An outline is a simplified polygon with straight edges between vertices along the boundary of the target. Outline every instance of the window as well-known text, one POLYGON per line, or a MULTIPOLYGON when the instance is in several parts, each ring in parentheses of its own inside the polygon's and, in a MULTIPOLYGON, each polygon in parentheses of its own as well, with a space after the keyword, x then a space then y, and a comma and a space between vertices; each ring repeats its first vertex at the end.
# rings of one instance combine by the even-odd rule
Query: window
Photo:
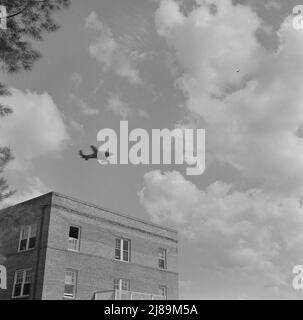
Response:
POLYGON ((167 297, 167 287, 165 286, 159 286, 159 295, 164 296, 162 297, 167 297))
POLYGON ((16 271, 14 280, 13 293, 13 297, 17 298, 18 297, 25 297, 30 295, 30 291, 32 279, 32 273, 31 269, 26 269, 28 270, 22 270, 16 271))
POLYGON ((64 293, 64 297, 71 298, 75 298, 76 296, 77 278, 77 272, 72 270, 66 270, 65 273, 65 280, 64 293))
POLYGON ((34 225, 24 226, 22 227, 20 231, 19 245, 18 250, 19 252, 24 251, 30 250, 35 248, 36 240, 37 227, 36 224, 32 224, 34 225))
POLYGON ((161 269, 165 269, 167 268, 166 255, 166 250, 162 248, 159 248, 158 255, 158 267, 161 269))
POLYGON ((130 242, 129 240, 121 239, 116 239, 115 246, 115 259, 127 262, 131 261, 130 260, 130 242))
POLYGON ((75 251, 79 251, 80 237, 80 227, 70 226, 69 231, 68 248, 68 250, 75 251))
POLYGON ((114 290, 117 290, 130 291, 130 280, 122 279, 115 279, 114 282, 114 290))

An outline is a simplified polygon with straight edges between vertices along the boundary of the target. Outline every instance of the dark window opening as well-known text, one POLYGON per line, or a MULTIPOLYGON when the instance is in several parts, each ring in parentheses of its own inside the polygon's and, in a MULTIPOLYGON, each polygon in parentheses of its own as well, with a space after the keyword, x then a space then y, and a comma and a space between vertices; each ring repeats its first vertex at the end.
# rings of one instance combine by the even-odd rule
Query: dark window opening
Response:
POLYGON ((80 228, 71 226, 69 232, 69 236, 70 238, 79 239, 79 229, 80 228))

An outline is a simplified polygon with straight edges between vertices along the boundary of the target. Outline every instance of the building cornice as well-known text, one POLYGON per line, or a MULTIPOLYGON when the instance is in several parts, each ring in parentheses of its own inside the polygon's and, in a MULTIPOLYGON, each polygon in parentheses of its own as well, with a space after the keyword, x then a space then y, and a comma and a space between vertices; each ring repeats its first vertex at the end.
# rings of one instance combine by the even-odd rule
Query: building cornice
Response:
MULTIPOLYGON (((52 209, 53 208, 59 209, 82 216, 84 216, 88 218, 97 220, 102 222, 106 222, 110 224, 129 229, 142 233, 151 235, 155 237, 161 238, 178 244, 178 240, 173 238, 162 235, 161 234, 146 230, 143 230, 139 228, 132 226, 119 222, 104 218, 105 217, 98 217, 98 216, 83 212, 81 212, 70 207, 55 203, 53 203, 49 205, 52 209)), ((124 218, 128 218, 127 216, 124 218)))
POLYGON ((119 212, 120 211, 110 209, 97 205, 68 196, 61 194, 57 192, 50 192, 54 195, 60 198, 62 198, 70 200, 77 203, 100 210, 125 218, 138 222, 144 223, 144 224, 152 226, 156 228, 175 233, 176 234, 178 233, 177 230, 154 223, 135 217, 119 212))

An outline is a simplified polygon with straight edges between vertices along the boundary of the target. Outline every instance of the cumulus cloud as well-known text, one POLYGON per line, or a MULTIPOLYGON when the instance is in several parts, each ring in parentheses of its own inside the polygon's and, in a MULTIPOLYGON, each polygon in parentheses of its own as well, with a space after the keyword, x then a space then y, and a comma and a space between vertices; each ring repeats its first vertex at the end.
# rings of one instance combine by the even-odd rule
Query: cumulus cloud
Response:
POLYGON ((34 198, 51 191, 42 181, 40 178, 36 177, 32 177, 30 178, 28 177, 24 180, 26 180, 26 184, 21 190, 17 188, 16 193, 11 197, 2 201, 0 205, 0 209, 14 205, 31 199, 34 198))
POLYGON ((242 183, 240 190, 237 183, 228 184, 222 181, 214 181, 205 189, 201 189, 177 172, 163 173, 158 171, 147 173, 144 178, 144 187, 139 194, 141 202, 154 221, 161 224, 165 223, 176 226, 184 237, 197 245, 203 255, 194 257, 211 279, 218 278, 225 281, 213 280, 212 284, 223 296, 252 298, 250 288, 254 288, 255 297, 298 297, 291 286, 293 265, 302 264, 303 252, 303 221, 301 196, 303 189, 303 144, 302 135, 303 113, 303 85, 301 79, 303 75, 303 49, 302 34, 293 29, 291 17, 286 18, 277 33, 280 43, 276 51, 266 49, 258 42, 256 34, 265 25, 251 8, 242 4, 234 5, 228 0, 202 0, 187 14, 181 11, 179 5, 174 0, 162 0, 155 16, 155 21, 158 34, 166 40, 177 59, 181 75, 176 81, 177 87, 183 91, 186 101, 185 105, 198 126, 206 129, 207 163, 227 165, 237 170, 242 183), (237 295, 230 296, 230 291, 239 286, 237 295), (227 277, 230 286, 223 288, 227 277))
POLYGON ((112 94, 109 98, 107 102, 106 107, 107 109, 112 111, 116 115, 120 117, 124 120, 128 118, 132 112, 131 109, 127 103, 121 100, 120 96, 117 94, 112 94))
POLYGON ((91 106, 83 99, 72 93, 70 93, 69 96, 69 102, 78 106, 82 114, 88 116, 94 116, 98 114, 99 114, 100 110, 91 106))
POLYGON ((210 159, 229 164, 236 168, 248 179, 258 181, 263 188, 301 194, 303 190, 303 165, 302 156, 303 140, 296 134, 303 122, 303 114, 301 106, 303 101, 303 85, 301 80, 303 72, 303 46, 301 34, 293 29, 290 18, 286 19, 279 30, 280 46, 277 52, 271 52, 262 47, 256 38, 256 31, 263 25, 258 17, 249 7, 242 5, 233 6, 231 1, 206 1, 207 5, 201 5, 186 16, 181 13, 177 4, 171 0, 164 0, 156 14, 156 25, 159 33, 174 50, 184 74, 177 80, 177 84, 183 91, 187 100, 186 104, 189 110, 203 119, 208 134, 207 143, 210 159), (217 9, 214 14, 209 7, 209 3, 216 4, 217 9))
POLYGON ((11 89, 12 95, 7 97, 1 97, 0 101, 10 106, 13 106, 14 112, 12 115, 1 121, 0 132, 0 145, 9 145, 14 153, 15 159, 12 164, 14 168, 22 170, 31 165, 32 160, 39 157, 58 153, 64 149, 66 143, 69 139, 68 130, 63 119, 63 117, 55 103, 48 93, 39 94, 34 92, 11 89))
POLYGON ((71 144, 74 145, 75 145, 81 141, 85 134, 85 132, 84 125, 78 122, 71 119, 68 121, 69 129, 69 134, 71 138, 71 144))
POLYGON ((143 119, 149 119, 149 115, 145 110, 141 109, 134 109, 130 107, 128 103, 122 100, 120 95, 117 93, 112 93, 107 101, 106 106, 107 109, 111 111, 117 116, 123 119, 124 120, 135 116, 139 117, 143 119))
POLYGON ((247 285, 252 273, 263 287, 274 287, 291 292, 291 274, 293 266, 303 261, 303 221, 302 208, 299 201, 294 197, 281 200, 277 195, 265 193, 258 189, 252 189, 245 192, 233 190, 232 185, 221 182, 212 183, 206 190, 201 190, 177 172, 169 172, 163 174, 159 171, 153 171, 146 174, 144 178, 144 187, 139 194, 141 202, 154 222, 177 226, 182 235, 198 245, 201 252, 204 252, 206 258, 199 261, 204 268, 213 268, 215 272, 223 269, 226 273, 232 271, 246 272, 247 285))
POLYGON ((133 50, 117 40, 116 40, 111 29, 101 21, 96 13, 92 12, 86 19, 86 27, 92 31, 94 35, 94 39, 89 47, 89 51, 92 57, 96 58, 100 63, 104 72, 111 70, 119 76, 128 80, 132 84, 141 84, 142 80, 137 69, 137 62, 143 57, 133 50))

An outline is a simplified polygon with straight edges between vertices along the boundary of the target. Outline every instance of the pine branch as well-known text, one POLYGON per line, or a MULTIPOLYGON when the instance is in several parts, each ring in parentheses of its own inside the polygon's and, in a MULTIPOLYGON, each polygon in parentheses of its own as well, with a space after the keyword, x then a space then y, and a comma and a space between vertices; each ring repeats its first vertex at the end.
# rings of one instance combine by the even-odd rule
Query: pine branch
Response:
MULTIPOLYGON (((9 148, 7 147, 4 147, 0 148, 0 174, 2 174, 7 164, 12 160, 13 160, 13 157, 9 148)), ((8 187, 7 181, 4 177, 0 177, 0 202, 8 198, 14 194, 15 192, 8 187)))

